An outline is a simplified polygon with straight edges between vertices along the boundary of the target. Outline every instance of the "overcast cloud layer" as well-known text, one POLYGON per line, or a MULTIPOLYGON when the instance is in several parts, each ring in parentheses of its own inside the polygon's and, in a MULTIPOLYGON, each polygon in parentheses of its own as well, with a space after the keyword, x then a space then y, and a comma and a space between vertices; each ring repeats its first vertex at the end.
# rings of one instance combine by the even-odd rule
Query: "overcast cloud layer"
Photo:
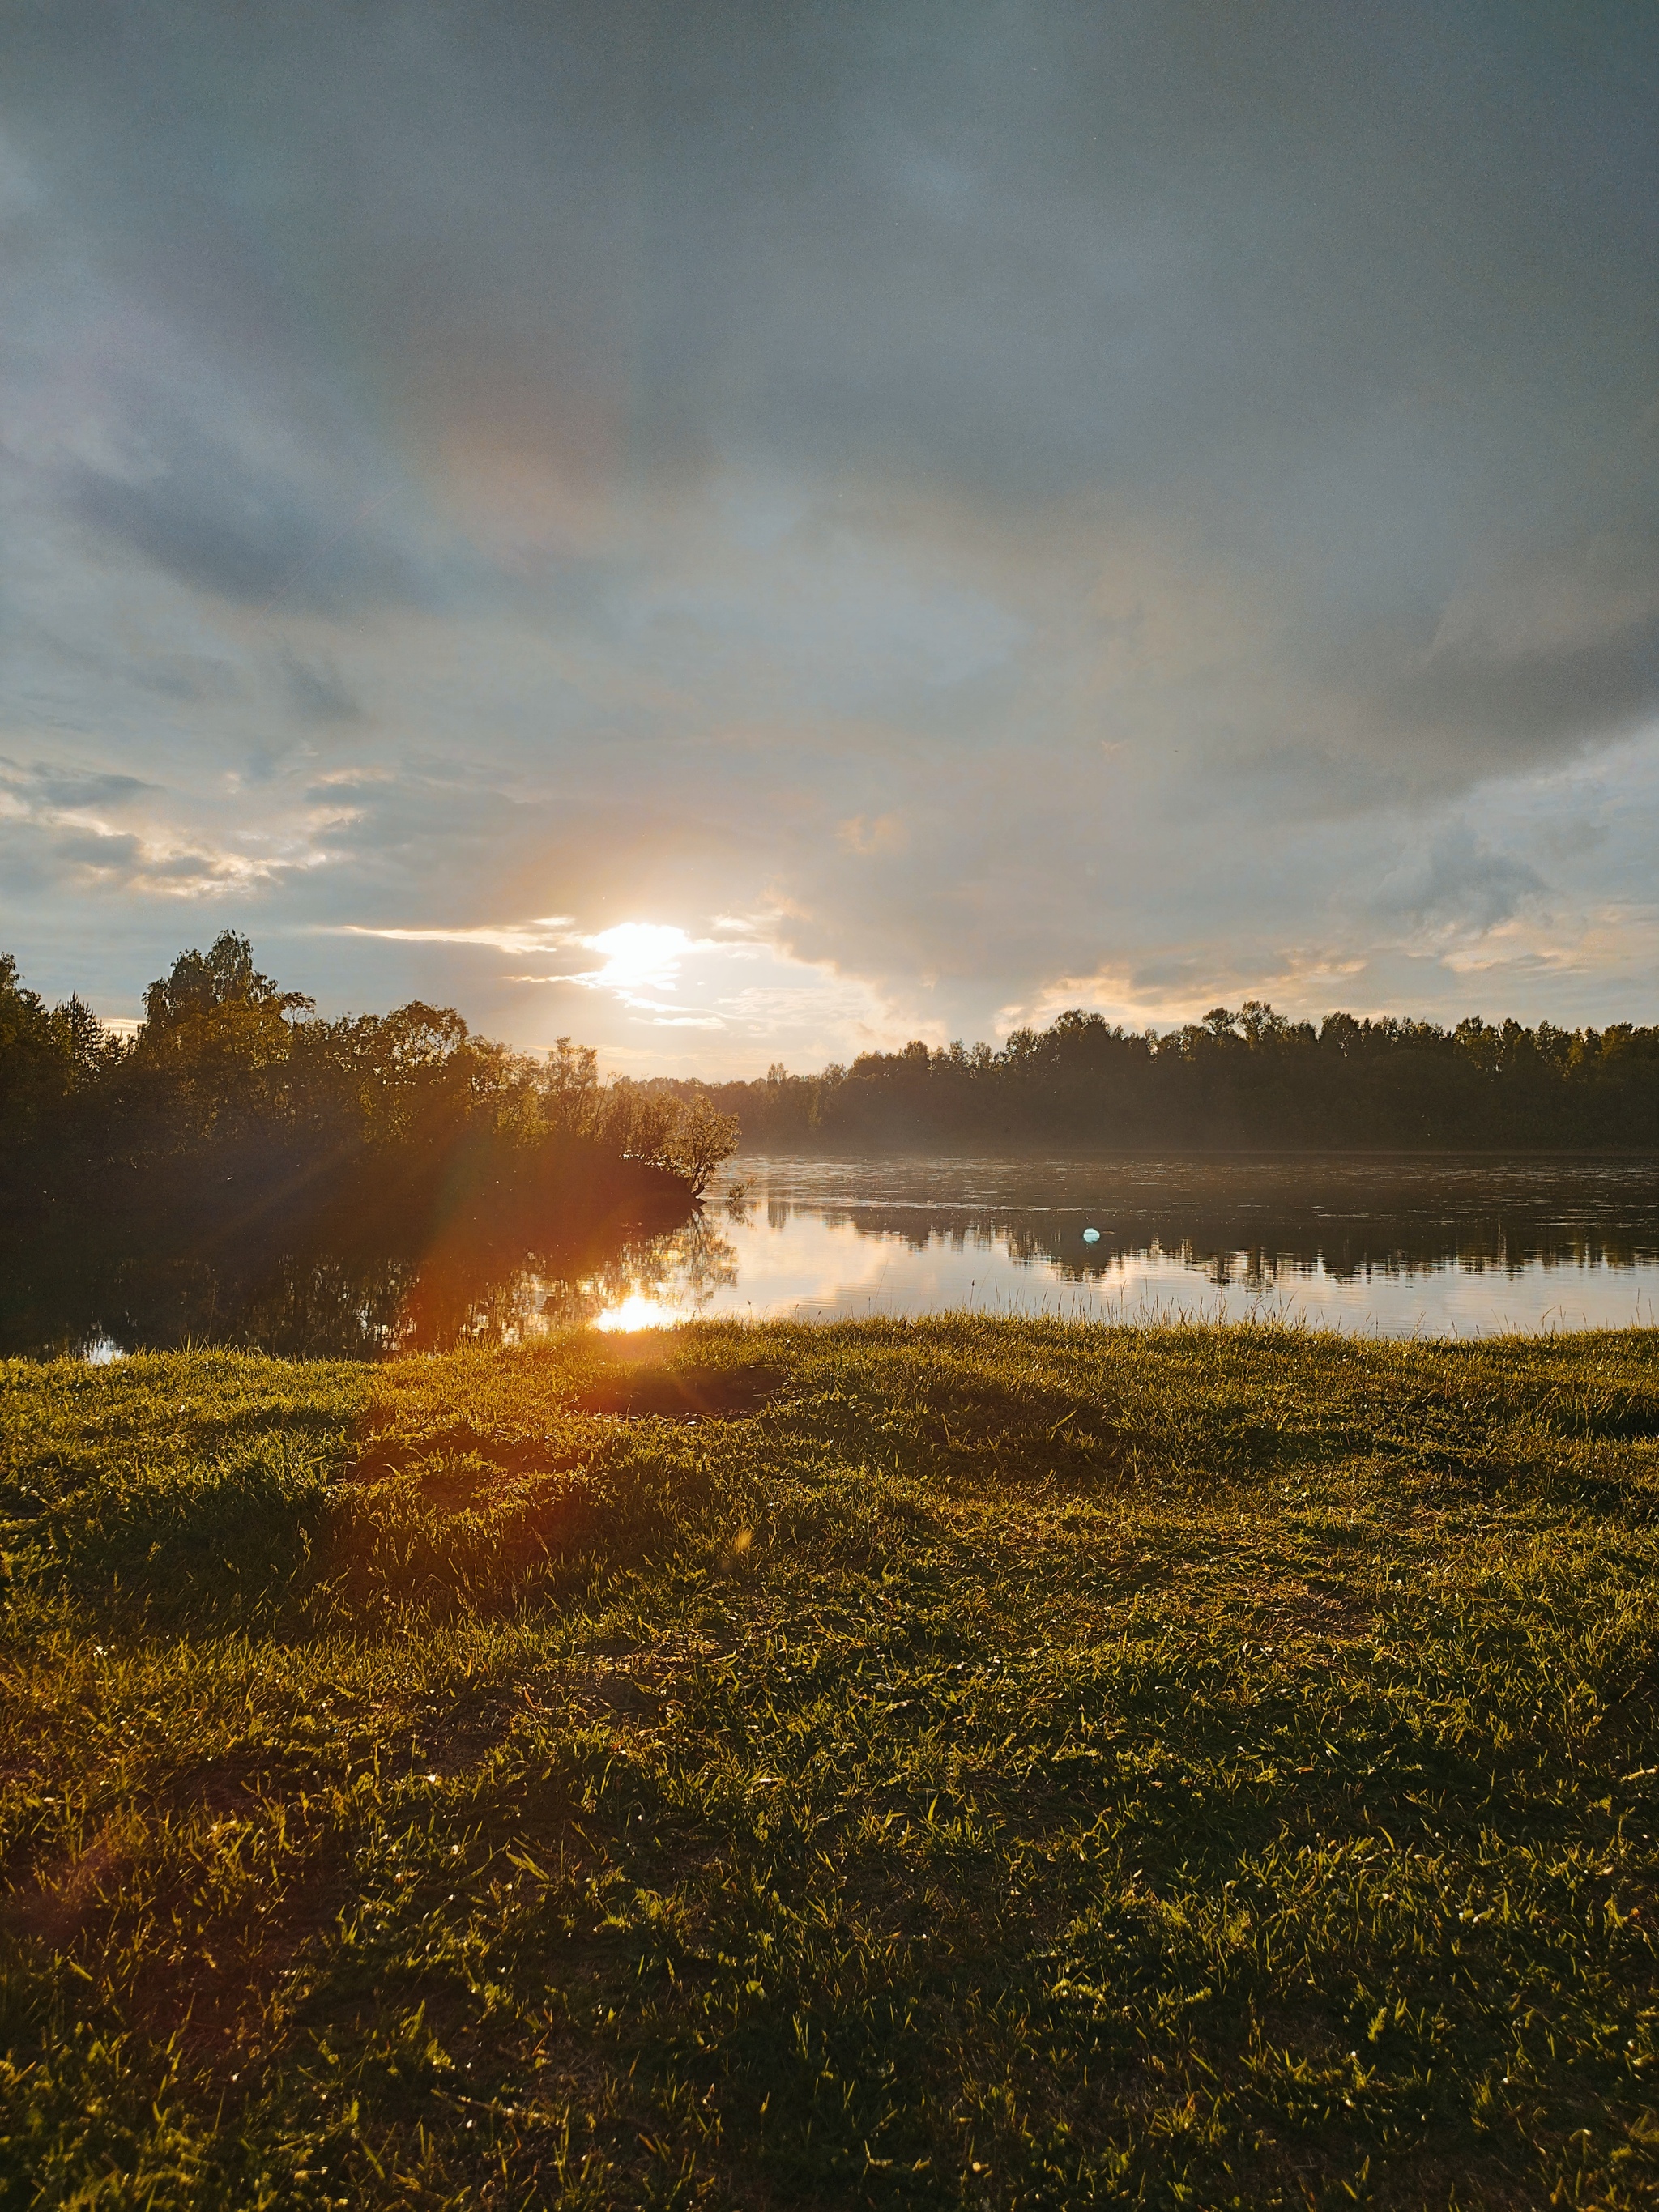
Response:
POLYGON ((745 1073, 922 1036, 990 1035, 1075 1003, 1160 1024, 1255 993, 1286 1008, 1654 1019, 1659 946, 1659 25, 1644 7, 1124 5, 242 6, 41 3, 0 28, 0 936, 39 985, 124 1016, 177 947, 240 926, 280 976, 332 1008, 436 996, 525 1044, 574 1032, 619 1067, 745 1073))

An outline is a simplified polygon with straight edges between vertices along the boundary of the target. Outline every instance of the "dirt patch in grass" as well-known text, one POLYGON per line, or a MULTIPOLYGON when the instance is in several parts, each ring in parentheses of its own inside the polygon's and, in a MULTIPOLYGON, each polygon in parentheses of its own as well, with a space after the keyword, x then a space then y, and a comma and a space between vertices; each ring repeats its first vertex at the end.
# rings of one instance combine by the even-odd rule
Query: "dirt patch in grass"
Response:
MULTIPOLYGON (((374 1485, 410 1474, 419 1475, 422 1498, 443 1510, 462 1510, 477 1498, 520 1480, 576 1469, 588 1458, 592 1439, 556 1430, 530 1435, 495 1432, 465 1420, 410 1430, 374 1425, 341 1480, 347 1484, 374 1485)), ((556 1407, 560 1415, 614 1423, 655 1419, 689 1423, 747 1419, 779 1399, 789 1379, 787 1370, 769 1366, 698 1370, 623 1365, 580 1380, 556 1407)))
POLYGON ((579 1443, 556 1436, 506 1438, 489 1435, 465 1422, 411 1433, 371 1431, 355 1461, 340 1479, 347 1486, 373 1486, 412 1474, 419 1475, 422 1497, 437 1504, 464 1505, 483 1492, 500 1489, 516 1479, 540 1474, 564 1472, 579 1465, 585 1455, 579 1443))
POLYGON ((584 1665, 573 1665, 566 1679, 574 1708, 587 1716, 647 1723, 658 1718, 667 1691, 646 1671, 637 1671, 625 1663, 599 1659, 584 1665))
POLYGON ((478 1771, 504 1740, 519 1714, 525 1710, 525 1699, 502 1697, 467 1708, 445 1723, 427 1730, 428 1749, 418 1763, 421 1768, 447 1782, 478 1771))
POLYGON ((36 1942, 57 1952, 68 1952, 82 1939, 94 1916, 106 1887, 118 1885, 127 1864, 127 1854, 106 1830, 84 1851, 62 1858, 40 1871, 30 1883, 13 1892, 0 1909, 0 1927, 14 1937, 36 1942))
POLYGON ((789 1378, 781 1368, 750 1366, 710 1370, 628 1368, 592 1380, 571 1401, 571 1411, 586 1415, 620 1419, 727 1419, 747 1417, 778 1398, 789 1378))
POLYGON ((1320 1587, 1287 1579, 1230 1592, 1231 1601, 1246 1607, 1253 1629, 1297 1638, 1311 1636, 1344 1644, 1362 1642, 1376 1635, 1380 1620, 1376 1609, 1340 1588, 1320 1587))
POLYGON ((198 1947, 147 1968, 133 1987, 131 2016, 160 2044, 173 2039, 187 2056, 219 2069, 254 2046, 272 1998, 309 1943, 328 1934, 349 1895, 344 1856, 331 1841, 319 1849, 305 1869, 288 1877, 279 1902, 261 1915, 253 1929, 232 1924, 204 1928, 198 1947))
POLYGON ((307 1771, 289 1760, 258 1759, 244 1754, 234 1753, 208 1759, 184 1771, 169 1784, 164 1794, 169 1804, 187 1810, 200 1809, 222 1817, 249 1817, 259 1809, 262 1800, 292 1800, 309 1777, 307 1771))

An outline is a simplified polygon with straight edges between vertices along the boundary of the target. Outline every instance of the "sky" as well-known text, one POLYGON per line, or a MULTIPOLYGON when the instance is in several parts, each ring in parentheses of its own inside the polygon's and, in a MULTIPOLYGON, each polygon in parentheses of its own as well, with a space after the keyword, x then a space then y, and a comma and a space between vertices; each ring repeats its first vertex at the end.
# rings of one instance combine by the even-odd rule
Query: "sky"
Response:
POLYGON ((1394 1, 1001 4, 288 1, 13 0, 0 19, 0 939, 37 988, 127 1019, 179 948, 242 929, 264 967, 331 1013, 434 999, 526 1048, 573 1035, 616 1072, 752 1074, 923 1039, 993 1038, 1075 1005, 1159 1028, 1255 995, 1285 1010, 1606 1023, 1659 1018, 1659 17, 1648 7, 1394 1))

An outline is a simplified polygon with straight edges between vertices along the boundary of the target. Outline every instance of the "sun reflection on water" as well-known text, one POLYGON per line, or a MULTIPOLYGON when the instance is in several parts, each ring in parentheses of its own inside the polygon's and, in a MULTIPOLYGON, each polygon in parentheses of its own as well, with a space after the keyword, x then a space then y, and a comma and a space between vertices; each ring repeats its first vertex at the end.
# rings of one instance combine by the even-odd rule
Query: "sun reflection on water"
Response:
POLYGON ((621 1333, 678 1325, 685 1316, 678 1307, 637 1291, 629 1294, 617 1304, 594 1318, 592 1327, 605 1333, 621 1333))

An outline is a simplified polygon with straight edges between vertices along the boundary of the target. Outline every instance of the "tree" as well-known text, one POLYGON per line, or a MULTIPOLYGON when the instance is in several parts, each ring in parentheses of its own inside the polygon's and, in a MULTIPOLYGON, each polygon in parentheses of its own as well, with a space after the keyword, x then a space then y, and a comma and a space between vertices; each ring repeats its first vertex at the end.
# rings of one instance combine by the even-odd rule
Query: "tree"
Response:
POLYGON ((78 994, 50 1010, 37 993, 21 983, 15 956, 0 952, 0 1143, 21 1145, 59 1121, 64 1110, 120 1055, 120 1048, 78 994))

